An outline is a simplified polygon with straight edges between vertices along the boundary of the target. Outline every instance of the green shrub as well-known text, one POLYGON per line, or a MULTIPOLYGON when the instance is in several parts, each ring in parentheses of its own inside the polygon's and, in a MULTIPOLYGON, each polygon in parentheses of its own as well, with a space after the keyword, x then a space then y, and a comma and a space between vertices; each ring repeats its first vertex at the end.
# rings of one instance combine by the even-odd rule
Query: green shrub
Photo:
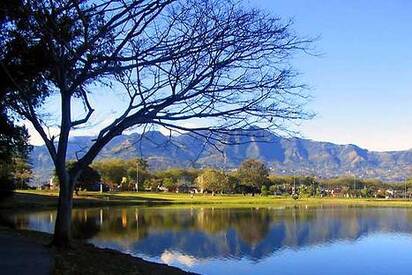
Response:
POLYGON ((271 185, 269 188, 270 194, 271 192, 274 196, 276 193, 277 187, 275 185, 271 185))
POLYGON ((261 195, 263 196, 267 196, 268 194, 268 190, 266 186, 264 184, 261 188, 261 195))

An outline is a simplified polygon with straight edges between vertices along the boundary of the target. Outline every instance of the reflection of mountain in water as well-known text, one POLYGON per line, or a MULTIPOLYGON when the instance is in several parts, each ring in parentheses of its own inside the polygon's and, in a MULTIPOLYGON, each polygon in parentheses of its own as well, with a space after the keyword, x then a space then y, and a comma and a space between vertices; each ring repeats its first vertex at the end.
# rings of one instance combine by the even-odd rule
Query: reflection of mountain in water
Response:
MULTIPOLYGON (((219 258, 239 258, 246 257, 257 261, 285 248, 297 249, 309 246, 326 244, 340 240, 355 240, 364 235, 379 232, 391 232, 412 233, 412 210, 406 209, 380 208, 329 207, 328 208, 290 209, 280 210, 264 208, 256 209, 217 209, 203 208, 199 209, 135 208, 115 208, 74 210, 73 215, 74 231, 77 238, 90 239, 95 244, 149 257, 156 257, 165 256, 165 252, 172 251, 198 259, 219 258)), ((50 212, 16 214, 7 217, 7 221, 21 228, 32 228, 45 231, 50 231, 54 222, 54 213, 50 212)))
POLYGON ((411 211, 398 209, 362 209, 351 208, 343 209, 286 210, 286 213, 278 213, 284 211, 251 210, 251 216, 256 212, 263 212, 259 219, 249 217, 245 217, 237 223, 228 220, 229 225, 216 232, 207 232, 199 230, 191 230, 156 232, 133 244, 132 249, 151 257, 156 257, 166 250, 177 251, 187 255, 193 256, 198 259, 219 257, 232 258, 248 257, 254 260, 259 260, 281 249, 288 248, 297 249, 308 246, 325 244, 341 240, 354 240, 371 233, 380 232, 399 232, 408 233, 412 232, 411 219, 411 211))

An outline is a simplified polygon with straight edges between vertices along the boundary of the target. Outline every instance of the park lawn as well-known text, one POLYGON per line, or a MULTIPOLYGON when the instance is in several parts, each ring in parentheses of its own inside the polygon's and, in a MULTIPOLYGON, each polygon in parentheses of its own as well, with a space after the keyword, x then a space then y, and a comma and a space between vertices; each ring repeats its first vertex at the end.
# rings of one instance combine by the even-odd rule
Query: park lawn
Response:
MULTIPOLYGON (((0 208, 7 209, 35 209, 40 208, 44 209, 51 208, 56 208, 58 204, 58 191, 26 190, 18 190, 12 195, 0 201, 0 208)), ((97 192, 80 192, 79 196, 74 195, 73 204, 74 207, 98 207, 103 206, 126 205, 151 205, 153 201, 149 201, 136 197, 119 196, 116 194, 109 194, 107 193, 101 194, 97 192)))
MULTIPOLYGON (((412 200, 363 199, 345 198, 299 198, 297 201, 289 197, 250 195, 211 195, 195 194, 193 197, 191 194, 181 193, 119 192, 102 193, 94 192, 80 192, 79 196, 74 196, 74 207, 123 206, 142 205, 149 206, 183 207, 188 205, 195 206, 226 207, 245 207, 262 206, 281 207, 329 205, 345 205, 391 207, 412 207, 412 200)), ((49 191, 29 190, 27 191, 18 191, 11 197, 0 203, 0 208, 17 209, 44 208, 53 208, 57 206, 58 199, 58 195, 57 191, 49 191)))
POLYGON ((234 207, 247 206, 245 207, 262 206, 285 207, 291 206, 308 205, 312 206, 321 205, 343 205, 376 206, 401 207, 412 207, 412 200, 393 199, 357 198, 337 198, 325 197, 327 198, 316 197, 300 198, 296 200, 288 196, 275 196, 271 195, 267 196, 262 196, 258 194, 254 196, 237 194, 218 194, 213 196, 210 194, 197 194, 193 196, 183 193, 158 193, 144 192, 140 193, 132 192, 121 192, 113 194, 113 198, 118 198, 125 197, 132 200, 135 198, 139 201, 151 202, 155 205, 162 205, 162 203, 169 207, 174 206, 195 205, 204 206, 206 205, 220 207, 234 207))

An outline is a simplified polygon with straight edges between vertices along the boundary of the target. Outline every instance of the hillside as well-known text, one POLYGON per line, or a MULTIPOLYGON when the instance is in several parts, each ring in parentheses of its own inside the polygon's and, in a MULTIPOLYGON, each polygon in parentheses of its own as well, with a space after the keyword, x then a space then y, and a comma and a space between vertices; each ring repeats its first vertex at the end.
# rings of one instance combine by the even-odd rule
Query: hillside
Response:
MULTIPOLYGON (((99 155, 98 158, 121 158, 128 159, 140 156, 148 160, 150 167, 154 170, 172 167, 200 167, 211 166, 226 169, 236 168, 244 159, 251 158, 259 159, 265 162, 272 172, 286 174, 312 174, 322 177, 332 177, 345 174, 354 174, 359 177, 379 178, 386 181, 398 181, 407 176, 412 164, 412 150, 404 151, 382 152, 369 151, 354 145, 341 145, 325 142, 320 142, 299 138, 284 138, 265 131, 259 131, 258 137, 243 135, 231 138, 231 143, 238 143, 234 145, 218 145, 219 150, 201 140, 186 134, 170 137, 156 131, 146 133, 143 137, 139 134, 123 135, 116 138, 109 143, 99 155)), ((52 172, 52 163, 44 146, 35 146, 31 155, 31 159, 36 174, 41 182, 47 181, 52 172)), ((83 136, 71 138, 68 150, 68 158, 73 159, 91 144, 92 137, 83 136)))

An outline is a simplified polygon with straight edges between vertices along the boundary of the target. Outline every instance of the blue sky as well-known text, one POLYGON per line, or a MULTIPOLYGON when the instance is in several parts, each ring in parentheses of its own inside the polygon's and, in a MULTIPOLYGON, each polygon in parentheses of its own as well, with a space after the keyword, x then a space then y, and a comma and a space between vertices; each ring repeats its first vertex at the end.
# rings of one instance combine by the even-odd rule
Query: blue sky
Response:
POLYGON ((311 93, 314 97, 309 107, 319 115, 311 121, 305 122, 299 127, 304 137, 345 144, 351 143, 374 150, 412 149, 412 1, 402 0, 391 1, 343 0, 262 0, 249 2, 257 6, 283 18, 294 18, 296 32, 304 35, 315 36, 320 35, 320 39, 315 44, 318 51, 322 53, 322 57, 299 57, 292 62, 303 75, 302 79, 312 88, 311 93))
MULTIPOLYGON (((305 138, 344 144, 352 143, 371 150, 399 150, 412 149, 412 1, 404 0, 388 1, 346 0, 248 0, 249 4, 265 10, 284 19, 293 18, 295 23, 294 28, 297 33, 306 36, 321 36, 315 43, 316 51, 322 53, 320 57, 306 56, 299 56, 291 62, 301 74, 302 81, 310 86, 313 98, 308 108, 318 114, 314 119, 303 123, 297 128, 305 138)), ((94 118, 94 122, 103 122, 109 118, 124 104, 117 95, 107 92, 93 99, 96 105, 105 105, 106 111, 94 118)), ((75 135, 94 135, 97 128, 90 127, 76 132, 75 135)), ((59 113, 55 100, 46 106, 49 113, 59 113)), ((40 139, 34 134, 32 142, 37 145, 40 139)))

